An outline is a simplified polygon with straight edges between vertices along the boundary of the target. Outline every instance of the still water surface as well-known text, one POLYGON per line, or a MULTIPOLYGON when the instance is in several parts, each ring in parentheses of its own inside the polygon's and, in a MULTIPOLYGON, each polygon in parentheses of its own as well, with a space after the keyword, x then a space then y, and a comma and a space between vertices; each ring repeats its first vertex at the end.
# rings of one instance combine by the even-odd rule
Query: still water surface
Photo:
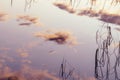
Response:
MULTIPOLYGON (((10 16, 8 17, 11 18, 6 21, 1 21, 0 24, 0 54, 6 54, 14 58, 16 62, 13 63, 8 61, 6 64, 15 70, 19 69, 20 65, 24 63, 24 64, 28 64, 35 68, 44 70, 48 70, 50 72, 58 72, 63 58, 64 58, 79 72, 81 76, 90 76, 90 77, 94 76, 95 56, 95 51, 97 47, 95 38, 97 29, 104 23, 96 19, 84 16, 79 16, 72 14, 67 13, 69 12, 63 11, 53 5, 50 1, 44 0, 39 1, 36 3, 34 3, 30 9, 26 11, 24 11, 24 2, 19 0, 19 1, 14 2, 12 8, 10 5, 9 1, 4 1, 0 0, 1 9, 0 7, 0 12, 5 12, 10 16), (77 45, 73 45, 73 46, 65 44, 58 44, 54 42, 50 41, 45 41, 44 39, 36 37, 33 33, 44 31, 50 31, 48 30, 61 31, 69 31, 76 39, 78 43, 77 45), (39 19, 40 17, 39 22, 43 24, 39 27, 35 25, 27 26, 23 26, 19 25, 19 21, 15 20, 17 15, 22 15, 24 14, 33 16, 37 16, 39 19), (23 56, 19 55, 19 53, 23 53, 23 56), (21 62, 21 60, 26 60, 26 63, 25 61, 21 62), (25 53, 27 54, 25 56, 24 52, 25 53)), ((115 25, 110 24, 113 26, 112 29, 115 25)))

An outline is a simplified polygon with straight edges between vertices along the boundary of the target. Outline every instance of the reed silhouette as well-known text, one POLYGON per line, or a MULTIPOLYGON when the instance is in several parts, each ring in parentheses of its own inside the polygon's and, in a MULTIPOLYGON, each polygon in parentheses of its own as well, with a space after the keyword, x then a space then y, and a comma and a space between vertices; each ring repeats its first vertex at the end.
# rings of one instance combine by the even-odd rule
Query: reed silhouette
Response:
POLYGON ((62 78, 62 80, 73 80, 75 78, 73 77, 73 73, 75 68, 71 66, 67 61, 68 61, 63 58, 63 60, 60 67, 60 71, 59 71, 59 77, 62 78), (68 69, 68 67, 72 67, 68 69), (67 66, 69 66, 67 67, 67 66), (67 69, 68 69, 68 70, 67 69))
POLYGON ((120 41, 117 43, 119 43, 117 47, 113 47, 113 51, 111 51, 111 45, 114 44, 114 40, 115 41, 113 37, 111 27, 107 25, 103 25, 102 28, 102 29, 101 29, 96 32, 96 42, 98 46, 97 50, 96 48, 95 59, 95 75, 96 79, 101 80, 114 80, 112 79, 116 80, 120 80, 119 76, 120 78, 120 75, 118 73, 120 72, 118 71, 120 62, 119 63, 120 59, 120 41), (112 58, 112 54, 114 57, 115 55, 115 60, 114 62, 111 62, 111 59, 114 58, 113 56, 112 58), (104 33, 101 32, 103 28, 104 29, 106 29, 106 32, 104 33), (105 35, 106 33, 106 36, 104 36, 105 35), (104 37, 103 39, 103 35, 104 37))
MULTIPOLYGON (((25 5, 24 9, 25 11, 31 7, 32 3, 34 3, 38 0, 23 0, 25 1, 25 5)), ((13 6, 13 0, 10 0, 11 6, 13 6)))

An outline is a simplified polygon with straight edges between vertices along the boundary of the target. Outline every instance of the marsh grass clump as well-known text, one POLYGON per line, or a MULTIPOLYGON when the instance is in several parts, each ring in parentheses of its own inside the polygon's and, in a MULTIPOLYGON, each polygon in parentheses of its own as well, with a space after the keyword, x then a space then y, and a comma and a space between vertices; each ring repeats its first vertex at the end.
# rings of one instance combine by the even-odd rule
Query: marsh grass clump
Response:
POLYGON ((35 36, 38 37, 44 38, 45 40, 50 41, 57 42, 55 43, 62 44, 66 44, 73 45, 77 44, 77 42, 73 36, 68 32, 64 31, 57 31, 59 32, 55 32, 47 33, 48 32, 43 33, 39 32, 35 33, 35 36))
POLYGON ((62 44, 66 43, 68 38, 69 38, 69 34, 65 34, 61 32, 57 32, 59 33, 55 33, 53 37, 48 37, 48 40, 58 42, 56 43, 62 44))
POLYGON ((18 21, 20 26, 29 26, 33 24, 37 26, 41 26, 41 24, 38 19, 37 17, 33 17, 29 15, 20 15, 22 16, 18 16, 17 21, 18 21))
MULTIPOLYGON (((81 0, 55 0, 53 4, 54 5, 60 9, 61 9, 68 12, 69 13, 73 14, 77 14, 77 15, 81 16, 85 15, 91 17, 96 17, 100 20, 104 22, 112 23, 115 24, 120 25, 120 21, 119 18, 120 20, 119 8, 120 4, 119 6, 120 1, 118 0, 107 0, 109 1, 105 0, 101 1, 97 0, 85 0, 87 1, 81 0), (84 6, 79 5, 81 4, 84 6), (115 9, 113 8, 116 7, 115 9)), ((24 0, 25 2, 25 11, 30 8, 32 4, 40 0, 24 0)), ((23 23, 18 24, 22 26, 26 25, 30 26, 32 24, 28 22, 25 22, 23 23)), ((11 1, 11 5, 13 5, 13 1, 15 0, 9 0, 11 1)))
POLYGON ((112 14, 102 14, 100 18, 100 20, 106 22, 115 24, 120 25, 120 15, 112 14))
POLYGON ((72 14, 76 14, 80 16, 84 16, 83 15, 91 17, 95 17, 99 20, 103 21, 104 22, 115 24, 120 25, 120 21, 119 18, 120 20, 119 8, 120 4, 119 6, 120 1, 118 0, 107 0, 109 1, 105 0, 101 1, 97 0, 85 0, 87 1, 81 0, 63 0, 59 1, 61 0, 56 0, 54 4, 55 6, 72 14), (81 2, 82 5, 85 5, 83 6, 79 6, 81 2), (74 7, 77 5, 79 7, 74 7), (114 9, 112 8, 117 7, 114 9))
POLYGON ((83 10, 82 10, 78 13, 76 14, 81 16, 84 15, 91 17, 99 17, 101 15, 99 13, 93 10, 89 10, 88 8, 88 10, 87 9, 83 10))
POLYGON ((61 3, 54 3, 54 5, 61 9, 66 11, 70 13, 75 13, 75 11, 70 5, 61 3))

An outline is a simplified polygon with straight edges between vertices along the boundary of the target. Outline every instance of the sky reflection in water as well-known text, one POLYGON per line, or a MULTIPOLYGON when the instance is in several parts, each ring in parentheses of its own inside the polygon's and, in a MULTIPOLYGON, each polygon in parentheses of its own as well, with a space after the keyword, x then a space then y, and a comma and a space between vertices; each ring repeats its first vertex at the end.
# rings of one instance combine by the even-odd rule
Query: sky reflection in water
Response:
MULTIPOLYGON (((10 16, 7 20, 3 21, 2 18, 4 19, 4 15, 3 15, 1 19, 1 15, 0 16, 0 37, 1 35, 0 42, 0 54, 3 55, 3 59, 1 58, 0 62, 5 63, 4 67, 5 66, 10 66, 14 71, 14 69, 18 70, 18 69, 21 65, 22 64, 30 65, 35 68, 44 70, 48 70, 50 72, 54 72, 56 73, 56 75, 59 70, 61 62, 63 58, 63 57, 74 66, 77 71, 79 71, 80 75, 83 76, 94 76, 94 58, 96 47, 97 47, 95 39, 96 32, 99 27, 104 23, 102 22, 97 20, 97 19, 84 16, 79 16, 67 13, 67 12, 61 10, 56 7, 50 2, 46 0, 40 1, 37 3, 33 4, 31 8, 27 11, 24 11, 24 7, 24 3, 22 0, 20 1, 16 1, 16 3, 18 2, 23 3, 23 4, 19 5, 15 4, 15 1, 12 7, 10 7, 10 3, 7 1, 0 1, 0 3, 5 4, 3 8, 0 12, 2 12, 0 14, 4 13, 5 12, 10 16), (47 40, 40 38, 36 37, 33 33, 41 32, 50 33, 55 31, 56 32, 63 31, 67 31, 71 33, 73 37, 75 37, 78 44, 76 45, 62 44, 58 44, 53 41, 59 42, 61 42, 57 40, 49 41, 51 38, 48 39, 48 36, 52 36, 51 35, 47 35, 47 39, 47 40), (17 21, 18 15, 24 15, 22 14, 26 14, 31 16, 24 16, 18 18, 20 19, 24 19, 22 24, 17 21), (36 26, 36 23, 39 23, 43 25, 36 26), (24 22, 24 20, 27 21, 28 22, 24 22), (32 17, 32 16, 34 16, 36 17, 32 17), (38 19, 35 18, 37 17, 38 19)), ((52 34, 53 35, 55 40, 56 36, 57 35, 52 34)), ((110 24, 114 27, 116 25, 110 24)), ((58 35, 57 38, 58 40, 58 35)), ((45 38, 46 38, 46 37, 42 37, 45 38)))

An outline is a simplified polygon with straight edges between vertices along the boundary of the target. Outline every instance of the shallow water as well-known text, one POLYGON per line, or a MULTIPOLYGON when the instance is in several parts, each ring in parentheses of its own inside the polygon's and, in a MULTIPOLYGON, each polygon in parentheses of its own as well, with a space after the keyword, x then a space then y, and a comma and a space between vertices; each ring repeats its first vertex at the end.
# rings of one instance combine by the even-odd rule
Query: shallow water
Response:
MULTIPOLYGON (((92 77, 94 76, 95 56, 95 51, 97 47, 96 40, 95 41, 96 32, 98 29, 104 23, 94 18, 90 18, 85 16, 78 16, 74 14, 70 14, 66 12, 61 10, 53 5, 50 1, 45 0, 41 1, 37 2, 39 3, 34 3, 30 9, 26 11, 24 11, 24 2, 17 1, 13 3, 12 8, 10 5, 9 1, 0 1, 0 4, 3 6, 0 12, 5 12, 11 17, 6 21, 1 21, 0 24, 0 54, 4 55, 5 54, 10 57, 13 58, 13 62, 8 59, 6 59, 6 65, 4 66, 8 66, 12 68, 12 70, 18 70, 22 63, 23 64, 27 64, 37 69, 47 70, 50 72, 55 72, 57 75, 62 61, 64 57, 76 70, 76 72, 79 72, 80 76, 92 77), (41 38, 35 37, 34 33, 43 31, 53 31, 68 31, 73 34, 73 35, 76 39, 78 43, 77 45, 61 44, 57 44, 56 42, 48 41, 45 40, 41 38), (38 17, 40 22, 40 23, 44 24, 39 27, 33 24, 29 26, 23 26, 19 25, 19 21, 15 20, 17 15, 23 15, 21 14, 25 14, 38 17), (18 4, 16 3, 22 3, 20 4, 16 5, 18 4)), ((116 26, 111 24, 113 27, 116 26)))

